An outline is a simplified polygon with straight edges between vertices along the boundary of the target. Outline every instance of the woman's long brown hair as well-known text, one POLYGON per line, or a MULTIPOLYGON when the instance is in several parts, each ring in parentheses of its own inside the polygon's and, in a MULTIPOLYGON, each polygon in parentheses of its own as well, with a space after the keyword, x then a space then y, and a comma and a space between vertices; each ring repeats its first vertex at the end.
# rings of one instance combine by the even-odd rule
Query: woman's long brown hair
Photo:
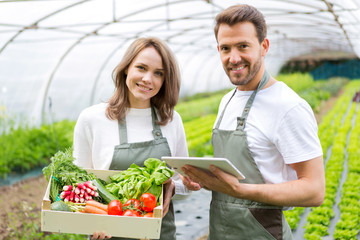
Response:
POLYGON ((114 120, 117 119, 120 121, 124 119, 130 106, 128 88, 126 84, 126 76, 125 72, 136 56, 145 48, 152 47, 158 52, 161 57, 164 70, 164 81, 162 86, 158 93, 150 100, 152 105, 156 108, 159 116, 158 124, 165 125, 173 118, 173 110, 178 101, 180 88, 180 71, 175 56, 167 45, 159 39, 154 37, 148 38, 140 38, 134 41, 128 48, 119 64, 115 68, 112 75, 115 85, 115 92, 109 100, 105 115, 110 119, 114 120))

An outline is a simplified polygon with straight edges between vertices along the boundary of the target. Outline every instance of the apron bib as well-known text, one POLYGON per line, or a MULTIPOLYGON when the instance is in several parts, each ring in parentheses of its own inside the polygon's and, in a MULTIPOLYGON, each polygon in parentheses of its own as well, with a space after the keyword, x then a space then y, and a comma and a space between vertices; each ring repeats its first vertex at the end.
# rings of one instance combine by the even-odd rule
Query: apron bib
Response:
MULTIPOLYGON (((213 191, 210 209, 210 228, 208 240, 237 240, 241 239, 248 240, 270 240, 293 239, 291 230, 282 212, 282 207, 278 206, 272 206, 264 203, 256 202, 244 199, 235 198, 222 193, 213 191)), ((248 100, 243 111, 242 116, 237 118, 237 126, 235 131, 220 130, 219 127, 225 111, 235 92, 225 106, 213 131, 212 136, 212 142, 214 157, 224 157, 229 159, 247 178, 238 182, 256 184, 264 184, 265 182, 252 156, 248 145, 246 133, 244 130, 247 117, 253 102, 258 91, 263 88, 270 78, 269 74, 265 71, 257 89, 252 94, 248 100)))
MULTIPOLYGON (((159 125, 156 123, 157 117, 154 107, 151 107, 152 115, 153 132, 154 140, 142 142, 128 143, 127 140, 127 135, 126 122, 125 117, 122 122, 119 122, 119 131, 120 145, 115 146, 112 161, 110 166, 110 170, 126 170, 133 162, 139 166, 144 166, 144 161, 148 158, 156 158, 161 159, 162 156, 171 156, 171 152, 166 138, 162 136, 162 132, 159 125)), ((174 214, 173 204, 171 200, 168 212, 162 220, 161 232, 160 237, 161 240, 171 240, 176 239, 176 230, 174 214)), ((113 239, 127 239, 125 238, 110 238, 113 239)))

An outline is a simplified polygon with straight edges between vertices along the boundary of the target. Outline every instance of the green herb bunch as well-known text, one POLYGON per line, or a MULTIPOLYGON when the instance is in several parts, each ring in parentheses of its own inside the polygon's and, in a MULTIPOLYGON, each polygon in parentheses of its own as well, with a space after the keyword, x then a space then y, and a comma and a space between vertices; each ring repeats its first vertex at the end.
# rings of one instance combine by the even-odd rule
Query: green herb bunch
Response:
POLYGON ((64 185, 73 185, 79 182, 83 182, 94 179, 96 175, 88 174, 85 170, 78 166, 73 163, 74 159, 72 152, 72 148, 69 148, 64 151, 59 151, 50 159, 51 163, 47 166, 42 169, 43 173, 47 180, 50 181, 50 177, 52 177, 51 181, 50 192, 50 198, 54 203, 56 200, 56 196, 61 192, 64 185))

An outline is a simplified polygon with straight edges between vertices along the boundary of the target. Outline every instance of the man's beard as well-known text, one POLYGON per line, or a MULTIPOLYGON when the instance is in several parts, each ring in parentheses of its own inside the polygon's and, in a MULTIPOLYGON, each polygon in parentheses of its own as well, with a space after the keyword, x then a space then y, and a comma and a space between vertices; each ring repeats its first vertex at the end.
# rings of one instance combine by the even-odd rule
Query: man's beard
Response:
POLYGON ((230 80, 231 82, 231 83, 237 86, 241 86, 246 85, 253 80, 253 79, 259 71, 261 67, 261 57, 259 57, 255 64, 252 67, 250 64, 246 63, 248 70, 247 74, 242 79, 232 78, 228 72, 228 76, 230 80))

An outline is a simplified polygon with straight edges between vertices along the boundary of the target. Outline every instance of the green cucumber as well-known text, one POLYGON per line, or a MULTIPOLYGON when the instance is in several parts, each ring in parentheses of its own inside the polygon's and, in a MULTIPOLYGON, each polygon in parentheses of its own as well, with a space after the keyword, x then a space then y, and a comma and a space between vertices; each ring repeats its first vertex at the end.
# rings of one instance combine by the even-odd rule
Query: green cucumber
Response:
POLYGON ((119 199, 113 195, 113 194, 109 192, 101 182, 99 179, 96 178, 92 180, 93 184, 97 187, 97 191, 99 194, 99 195, 103 200, 105 204, 107 204, 111 201, 117 199, 119 199))

